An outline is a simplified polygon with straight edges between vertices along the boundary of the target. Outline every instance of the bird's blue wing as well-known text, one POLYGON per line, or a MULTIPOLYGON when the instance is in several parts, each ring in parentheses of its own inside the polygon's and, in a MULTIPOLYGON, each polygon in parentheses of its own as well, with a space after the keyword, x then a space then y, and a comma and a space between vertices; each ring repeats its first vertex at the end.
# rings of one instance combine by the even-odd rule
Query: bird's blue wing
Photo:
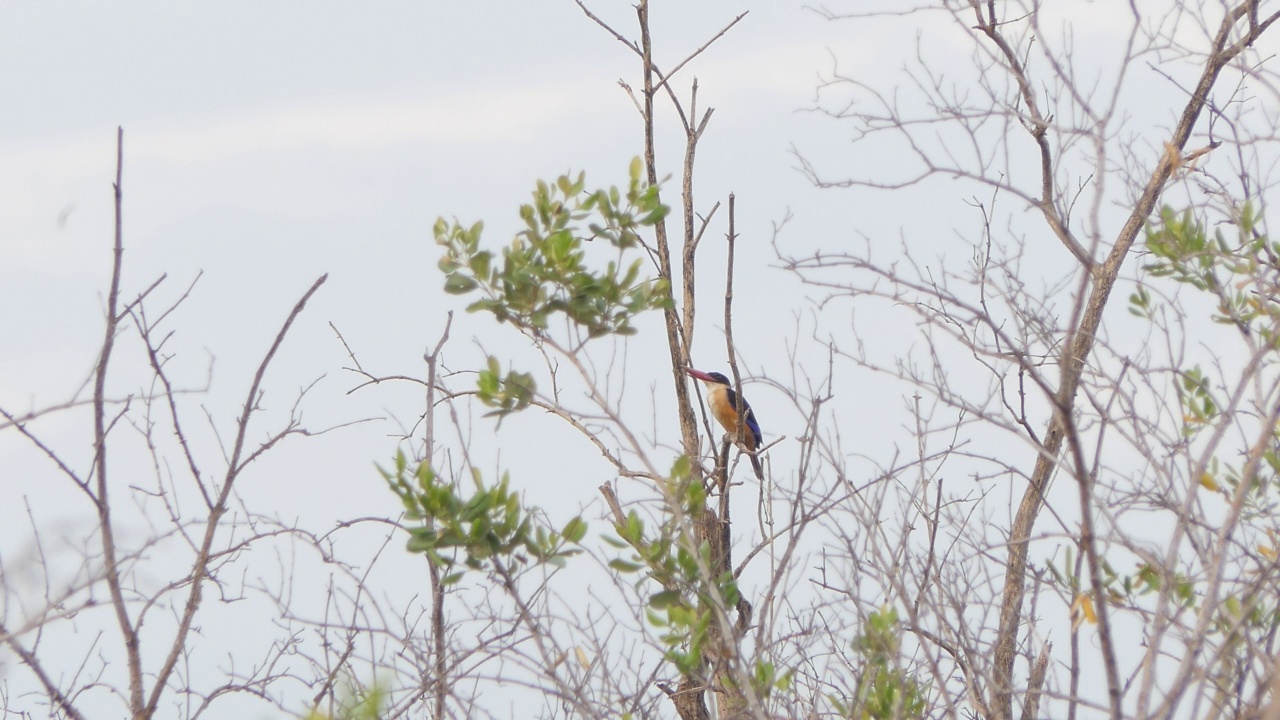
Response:
MULTIPOLYGON (((762 443, 762 435, 760 427, 749 404, 744 397, 742 404, 746 414, 745 421, 745 425, 752 432, 754 443, 752 450, 759 447, 762 443)), ((731 408, 737 408, 737 396, 732 388, 726 388, 726 398, 731 408)))
POLYGON ((749 406, 747 406, 746 417, 745 423, 753 434, 756 448, 762 446, 762 433, 759 424, 749 406))

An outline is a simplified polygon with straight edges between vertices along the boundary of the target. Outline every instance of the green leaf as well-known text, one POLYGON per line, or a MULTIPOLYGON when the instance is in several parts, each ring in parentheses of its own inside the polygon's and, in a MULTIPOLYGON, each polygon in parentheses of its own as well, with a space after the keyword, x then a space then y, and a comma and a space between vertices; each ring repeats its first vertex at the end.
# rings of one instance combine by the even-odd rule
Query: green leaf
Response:
POLYGON ((409 553, 422 553, 432 549, 436 546, 435 537, 431 535, 427 535, 413 534, 406 543, 406 548, 409 553))
POLYGON ((470 277, 458 273, 454 273, 447 276, 444 286, 445 291, 450 294, 458 295, 467 293, 477 288, 478 284, 475 280, 470 277))
POLYGON ((651 595, 648 603, 649 607, 660 610, 669 608, 675 605, 682 603, 683 599, 679 591, 673 590, 665 590, 651 595))
POLYGON ((579 516, 571 519, 564 527, 561 533, 566 542, 573 543, 580 543, 587 531, 587 523, 579 516))
MULTIPOLYGON (((583 338, 636 334, 633 317, 642 312, 671 305, 666 283, 640 275, 643 257, 629 263, 630 270, 620 277, 621 259, 608 262, 603 268, 589 264, 582 248, 583 237, 603 237, 624 251, 641 241, 635 230, 660 219, 669 211, 659 200, 658 188, 645 183, 643 162, 637 157, 629 168, 629 182, 625 204, 617 186, 585 192, 585 174, 559 176, 553 184, 538 180, 531 203, 520 206, 519 214, 526 226, 502 252, 501 269, 494 268, 494 251, 480 250, 481 223, 465 230, 456 222, 450 225, 440 218, 435 227, 438 242, 447 249, 438 266, 446 275, 446 291, 459 295, 480 289, 485 297, 468 306, 468 311, 490 311, 499 322, 509 322, 536 336, 548 332, 554 314, 563 313, 583 338)), ((496 407, 505 412, 516 408, 520 403, 507 404, 500 401, 496 407)))
POLYGON ((619 559, 613 559, 608 564, 609 567, 621 573, 628 574, 637 572, 645 567, 639 564, 619 559))

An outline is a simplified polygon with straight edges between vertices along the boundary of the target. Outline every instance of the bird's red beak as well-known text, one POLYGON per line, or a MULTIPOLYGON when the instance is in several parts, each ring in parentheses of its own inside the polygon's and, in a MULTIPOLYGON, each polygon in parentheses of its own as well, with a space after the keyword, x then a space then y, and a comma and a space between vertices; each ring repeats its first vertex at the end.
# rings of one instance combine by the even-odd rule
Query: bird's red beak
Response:
POLYGON ((696 378, 696 379, 708 382, 714 382, 714 379, 707 373, 691 368, 685 368, 685 372, 692 377, 696 378))

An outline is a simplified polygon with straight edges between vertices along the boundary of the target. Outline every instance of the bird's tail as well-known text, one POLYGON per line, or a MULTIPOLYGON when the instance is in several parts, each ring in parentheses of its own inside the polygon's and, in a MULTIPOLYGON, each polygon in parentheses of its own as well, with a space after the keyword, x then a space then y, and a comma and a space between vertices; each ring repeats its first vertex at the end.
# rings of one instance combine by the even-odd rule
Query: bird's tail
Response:
POLYGON ((763 481, 764 477, 761 461, 757 455, 753 453, 748 453, 748 456, 751 462, 753 469, 758 480, 763 481))

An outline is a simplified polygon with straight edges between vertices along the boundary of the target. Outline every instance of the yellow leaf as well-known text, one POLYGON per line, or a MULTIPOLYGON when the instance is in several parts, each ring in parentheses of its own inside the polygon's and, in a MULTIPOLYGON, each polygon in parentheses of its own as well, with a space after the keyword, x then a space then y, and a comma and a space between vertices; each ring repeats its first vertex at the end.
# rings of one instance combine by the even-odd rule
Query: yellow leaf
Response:
POLYGON ((1257 549, 1260 555, 1269 560, 1274 561, 1277 559, 1277 550, 1271 547, 1263 545, 1259 545, 1257 549))
POLYGON ((1081 604, 1086 620, 1091 624, 1097 624, 1097 618, 1091 597, 1083 594, 1080 597, 1082 602, 1081 604))
POLYGON ((1097 624, 1097 617, 1091 597, 1085 593, 1078 593, 1070 608, 1070 613, 1073 621, 1072 626, 1073 633, 1076 630, 1086 621, 1091 624, 1097 624))
POLYGON ((585 652, 579 647, 575 646, 575 654, 580 665, 586 670, 590 670, 590 663, 585 652))
POLYGON ((1199 484, 1209 490, 1216 492, 1220 491, 1221 489, 1219 485, 1210 473, 1206 472, 1201 475, 1199 480, 1199 484))

